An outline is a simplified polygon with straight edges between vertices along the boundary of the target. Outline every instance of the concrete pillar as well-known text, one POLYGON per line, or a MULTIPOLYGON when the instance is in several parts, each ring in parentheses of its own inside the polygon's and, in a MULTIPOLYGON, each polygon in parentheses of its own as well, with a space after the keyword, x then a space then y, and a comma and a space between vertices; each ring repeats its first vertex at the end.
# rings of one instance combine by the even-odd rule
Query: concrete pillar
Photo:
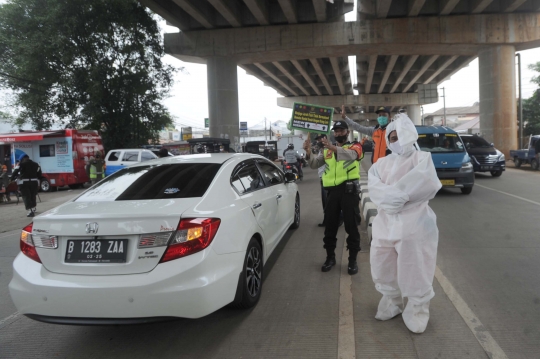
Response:
POLYGON ((408 117, 412 120, 415 125, 420 125, 422 124, 421 117, 420 105, 408 105, 406 109, 408 117))
POLYGON ((237 65, 235 61, 224 57, 212 57, 207 60, 207 73, 208 95, 209 117, 209 129, 210 137, 219 138, 228 138, 230 141, 230 149, 238 150, 237 146, 240 145, 239 137, 239 115, 238 94, 237 71, 237 65))
POLYGON ((511 45, 503 45, 484 50, 479 53, 480 119, 480 131, 483 137, 489 142, 493 142, 496 148, 500 150, 508 158, 510 149, 517 149, 517 113, 515 79, 515 48, 511 45))

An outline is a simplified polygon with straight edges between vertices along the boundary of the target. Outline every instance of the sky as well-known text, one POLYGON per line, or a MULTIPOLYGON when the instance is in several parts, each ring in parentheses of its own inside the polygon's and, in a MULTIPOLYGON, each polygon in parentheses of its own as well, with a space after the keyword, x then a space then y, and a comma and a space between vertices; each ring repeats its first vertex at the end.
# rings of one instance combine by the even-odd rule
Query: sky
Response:
MULTIPOLYGON (((163 101, 175 119, 176 128, 185 127, 192 127, 196 130, 204 128, 204 118, 208 117, 207 74, 205 65, 183 62, 167 54, 163 61, 178 68, 184 67, 187 72, 178 72, 175 76, 175 82, 170 92, 170 97, 163 101)), ((264 124, 265 118, 270 122, 274 122, 278 120, 289 121, 292 109, 277 107, 277 99, 280 95, 273 89, 265 86, 260 80, 247 74, 243 69, 238 68, 239 111, 240 121, 246 121, 250 127, 259 124, 264 124)), ((439 88, 445 87, 447 107, 471 106, 479 100, 478 58, 457 73, 450 79, 441 84, 439 88)), ((531 96, 537 86, 529 81, 535 74, 528 69, 528 65, 540 60, 540 47, 522 52, 522 83, 523 99, 531 96)), ((441 96, 438 103, 423 106, 424 114, 432 113, 443 107, 443 100, 441 96)), ((178 32, 178 28, 167 26, 162 19, 160 25, 163 32, 178 32)), ((356 9, 346 15, 346 21, 355 21, 356 9)), ((0 132, 7 132, 4 125, 0 124, 0 132)), ((5 102, 0 97, 0 102, 5 102)), ((438 92, 442 95, 442 91, 438 92)))

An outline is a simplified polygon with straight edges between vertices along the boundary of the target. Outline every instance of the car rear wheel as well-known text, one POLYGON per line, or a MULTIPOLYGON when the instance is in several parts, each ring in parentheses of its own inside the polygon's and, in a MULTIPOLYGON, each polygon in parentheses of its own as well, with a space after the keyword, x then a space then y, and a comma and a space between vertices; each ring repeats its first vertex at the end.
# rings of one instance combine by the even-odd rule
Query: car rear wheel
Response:
POLYGON ((516 168, 517 168, 521 167, 522 162, 519 158, 515 157, 514 158, 514 163, 516 168))
POLYGON ((494 177, 499 177, 501 176, 503 171, 501 170, 497 170, 499 171, 490 171, 491 175, 494 177))
POLYGON ((51 191, 51 187, 50 182, 46 179, 41 179, 40 186, 41 191, 43 192, 47 192, 51 191))
POLYGON ((246 309, 255 306, 259 300, 262 291, 263 277, 263 260, 261 247, 258 241, 254 237, 249 242, 242 272, 240 276, 235 298, 231 305, 232 307, 240 309, 246 309))
POLYGON ((463 194, 467 195, 470 194, 472 191, 473 187, 465 187, 461 188, 462 195, 463 194))
POLYGON ((289 229, 295 229, 299 228, 300 222, 300 199, 298 193, 296 196, 294 211, 294 220, 289 229))
POLYGON ((539 169, 539 165, 538 160, 534 159, 532 160, 531 161, 531 165, 532 169, 536 171, 537 170, 539 169))

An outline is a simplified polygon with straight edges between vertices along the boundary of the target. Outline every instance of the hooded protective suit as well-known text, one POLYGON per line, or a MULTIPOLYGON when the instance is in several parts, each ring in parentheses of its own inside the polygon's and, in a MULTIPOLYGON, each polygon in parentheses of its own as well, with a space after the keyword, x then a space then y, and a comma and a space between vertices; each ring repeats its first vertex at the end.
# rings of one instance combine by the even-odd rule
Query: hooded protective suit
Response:
POLYGON ((373 223, 373 237, 370 254, 372 277, 377 289, 383 296, 379 304, 375 319, 388 320, 403 312, 403 319, 409 330, 416 333, 423 333, 429 320, 429 303, 435 294, 432 285, 435 271, 438 240, 438 231, 435 214, 428 205, 428 201, 433 198, 441 187, 430 153, 420 151, 417 144, 418 134, 412 121, 404 114, 399 114, 394 122, 388 125, 386 132, 388 147, 394 152, 375 163, 369 171, 368 183, 370 198, 378 206, 378 213, 373 223), (388 139, 393 130, 397 130, 398 142, 390 144, 388 139), (408 298, 407 308, 403 311, 403 296, 408 298))

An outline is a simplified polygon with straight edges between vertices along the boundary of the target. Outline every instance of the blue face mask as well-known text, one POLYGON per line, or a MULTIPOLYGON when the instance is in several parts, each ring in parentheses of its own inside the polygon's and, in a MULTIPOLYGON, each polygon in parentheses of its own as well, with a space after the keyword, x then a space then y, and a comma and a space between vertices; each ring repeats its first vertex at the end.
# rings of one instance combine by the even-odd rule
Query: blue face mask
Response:
POLYGON ((377 119, 378 122, 380 126, 386 126, 388 123, 388 117, 384 116, 379 116, 377 119))

